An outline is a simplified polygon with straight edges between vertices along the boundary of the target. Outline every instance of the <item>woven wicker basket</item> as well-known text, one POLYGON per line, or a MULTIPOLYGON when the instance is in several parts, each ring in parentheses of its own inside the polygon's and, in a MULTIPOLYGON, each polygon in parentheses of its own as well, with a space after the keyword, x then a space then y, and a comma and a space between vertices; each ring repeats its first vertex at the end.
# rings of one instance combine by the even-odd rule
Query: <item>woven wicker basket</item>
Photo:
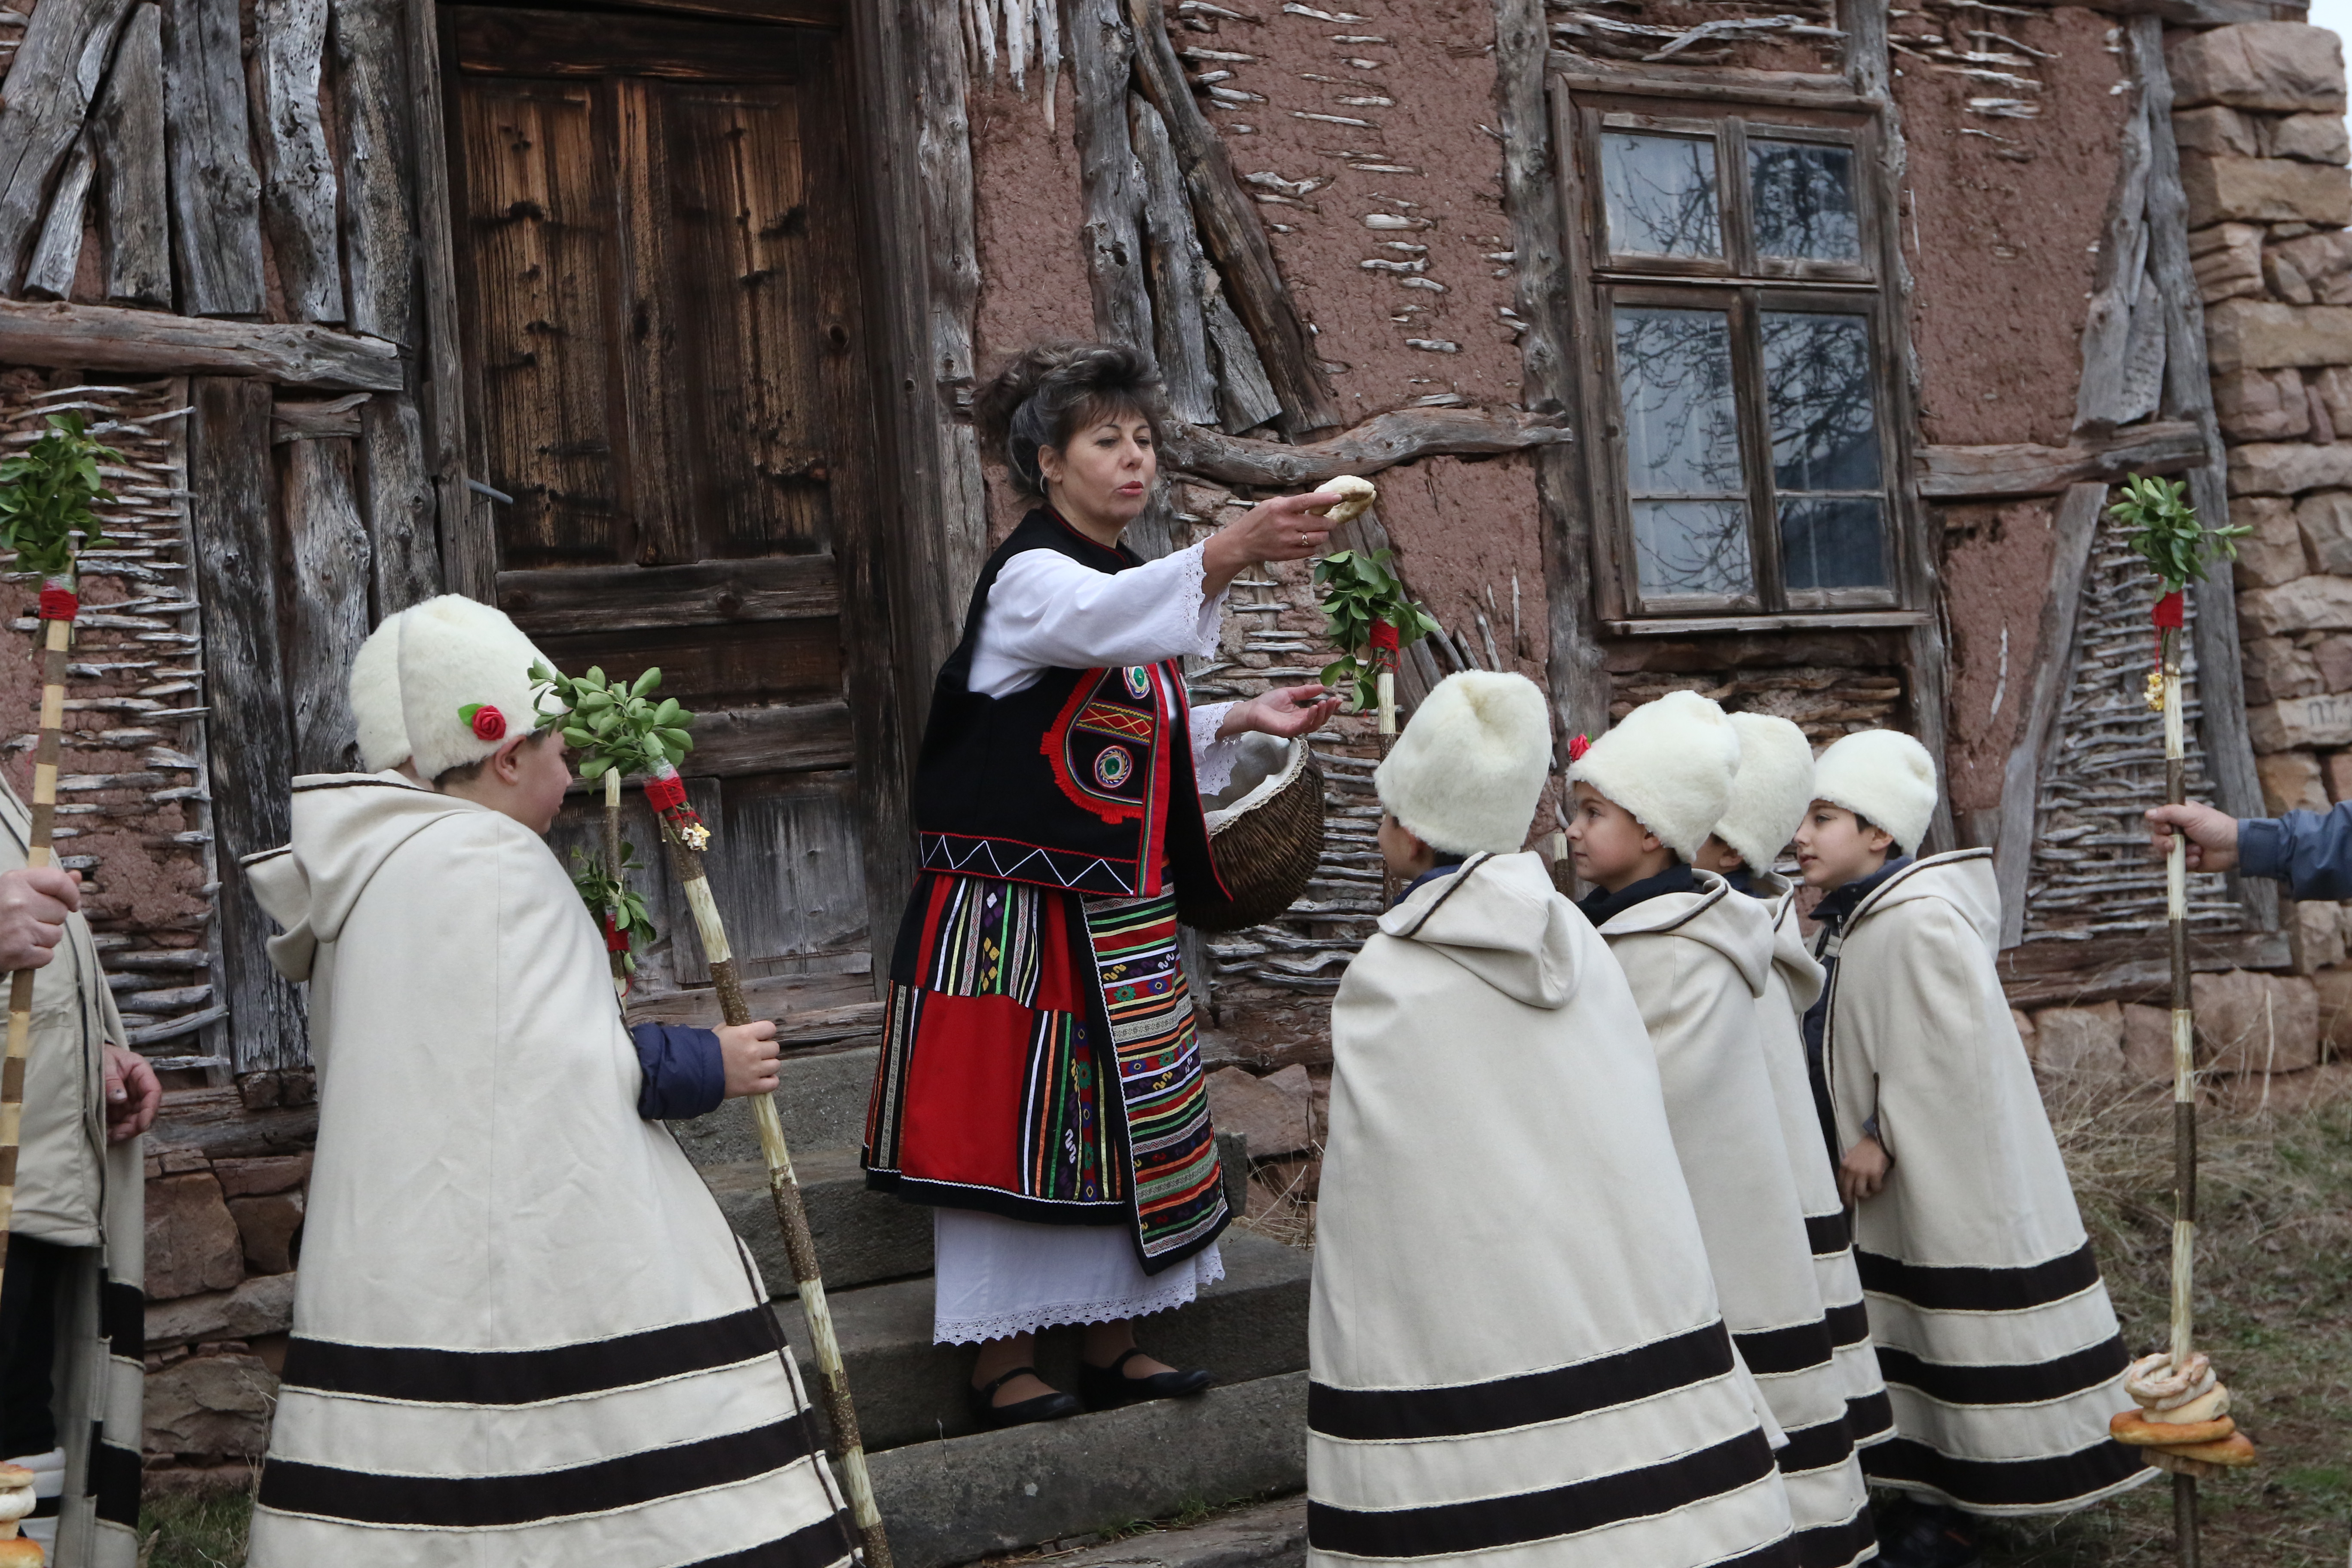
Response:
POLYGON ((1231 783, 1218 795, 1202 797, 1213 856, 1230 897, 1219 897, 1213 888, 1178 887, 1178 916, 1182 922, 1211 933, 1236 931, 1281 915, 1304 892, 1320 859, 1323 845, 1324 794, 1322 774, 1306 741, 1254 734, 1247 738, 1231 783))

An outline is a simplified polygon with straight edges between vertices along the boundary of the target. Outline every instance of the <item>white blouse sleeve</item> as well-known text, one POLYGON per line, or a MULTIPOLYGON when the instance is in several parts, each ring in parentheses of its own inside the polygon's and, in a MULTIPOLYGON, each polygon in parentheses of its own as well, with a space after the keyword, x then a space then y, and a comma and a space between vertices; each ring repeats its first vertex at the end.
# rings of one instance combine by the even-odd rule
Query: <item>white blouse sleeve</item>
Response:
POLYGON ((1052 550, 1025 551, 1007 562, 988 593, 967 682, 971 692, 998 699, 1030 687, 1048 668, 1088 668, 1150 664, 1188 655, 1206 657, 1215 653, 1225 593, 1205 596, 1202 548, 1198 545, 1118 574, 1098 572, 1052 550))
POLYGON ((1239 758, 1241 736, 1219 739, 1217 731, 1234 702, 1220 702, 1191 709, 1190 737, 1197 793, 1210 796, 1225 788, 1239 758))

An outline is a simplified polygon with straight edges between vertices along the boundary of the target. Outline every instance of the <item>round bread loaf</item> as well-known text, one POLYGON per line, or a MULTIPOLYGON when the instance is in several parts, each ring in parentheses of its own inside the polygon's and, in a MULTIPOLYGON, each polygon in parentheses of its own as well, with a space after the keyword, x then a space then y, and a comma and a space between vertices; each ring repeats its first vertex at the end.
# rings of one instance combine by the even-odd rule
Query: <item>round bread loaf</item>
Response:
POLYGON ((2191 1444, 2168 1444, 2160 1448, 2150 1448, 2150 1454, 2161 1452, 2180 1458, 2232 1468, 2254 1466, 2258 1461, 2258 1453, 2253 1444, 2242 1433, 2234 1433, 2217 1441, 2191 1444))
POLYGON ((0 1568, 42 1568, 47 1560, 43 1550, 37 1542, 21 1536, 0 1540, 0 1568))
POLYGON ((1325 511, 1324 516, 1335 527, 1351 521, 1371 506, 1377 496, 1376 487, 1359 476, 1342 475, 1328 481, 1318 488, 1318 494, 1336 494, 1343 498, 1325 511))
POLYGON ((2136 1410, 2120 1413, 2111 1418, 2110 1432, 2116 1441, 2134 1446, 2160 1446, 2176 1449, 2184 1445, 2204 1444, 2226 1438, 2235 1432, 2234 1423, 2227 1415, 2210 1421, 2185 1424, 2152 1422, 2142 1412, 2136 1410))

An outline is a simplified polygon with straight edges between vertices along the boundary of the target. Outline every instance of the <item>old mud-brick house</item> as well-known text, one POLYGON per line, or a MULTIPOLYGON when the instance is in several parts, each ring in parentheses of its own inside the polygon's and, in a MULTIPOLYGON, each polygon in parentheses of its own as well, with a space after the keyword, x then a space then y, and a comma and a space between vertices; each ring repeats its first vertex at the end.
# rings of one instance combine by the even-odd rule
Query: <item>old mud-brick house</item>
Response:
MULTIPOLYGON (((2158 1070, 2161 887, 2133 822, 2161 789, 2158 721, 2142 702, 2150 593, 2101 510, 2124 473, 2185 475, 2203 511, 2252 526, 2235 579, 2194 594, 2195 789, 2242 815, 2352 795, 2352 235, 2339 48, 2288 0, 21 0, 0 18, 0 441, 26 441, 47 410, 83 408, 126 454, 77 650, 63 814, 126 1017, 173 1087, 150 1158, 149 1456, 156 1486, 240 1482, 262 1442, 298 1258, 312 1098, 299 994, 273 977, 236 861, 284 835, 289 775, 351 764, 343 668, 376 618, 443 589, 498 602, 567 666, 658 666, 704 722, 688 773, 738 958, 794 1049, 787 1104, 902 1562, 942 1563, 1211 1496, 1296 1484, 1305 1273, 1295 1248, 1242 1237, 1221 1295, 1186 1317, 1238 1430, 1167 1495, 993 1486, 961 1423, 958 1363, 927 1345, 928 1224, 860 1194, 854 1163, 879 963, 911 866, 903 786, 927 692, 983 552, 1014 518, 968 414, 975 379, 1033 334, 1109 335, 1154 351, 1181 424, 1142 544, 1181 545, 1253 497, 1363 472, 1382 495, 1350 542, 1389 547, 1444 630, 1409 654, 1406 702, 1453 668, 1517 668, 1548 686, 1563 740, 1674 686, 1797 719, 1818 741, 1875 723, 1915 729, 1944 761, 1949 805, 1934 842, 1993 847, 2012 925, 2003 967, 2045 1064, 2117 1077, 2158 1070)), ((1353 721, 1328 738, 1328 849, 1309 895, 1282 921, 1202 944, 1221 1120, 1250 1136, 1260 1213, 1307 1192, 1327 1000, 1377 903, 1370 739, 1353 721)), ((2264 889, 2204 877, 2194 889, 2200 1009, 2216 1072, 2307 1068, 2336 1046, 2352 976, 2334 908, 2284 908, 2264 889)), ((1302 571, 1276 568, 1236 591, 1223 653, 1192 672, 1204 699, 1307 678, 1328 657, 1302 571)), ((661 930, 634 1005, 656 1016, 709 1017, 708 970, 666 882, 647 880, 661 930)), ((742 1127, 722 1117, 684 1134, 749 1237, 766 1233, 742 1127)), ((30 639, 0 689, 29 728, 30 639)))

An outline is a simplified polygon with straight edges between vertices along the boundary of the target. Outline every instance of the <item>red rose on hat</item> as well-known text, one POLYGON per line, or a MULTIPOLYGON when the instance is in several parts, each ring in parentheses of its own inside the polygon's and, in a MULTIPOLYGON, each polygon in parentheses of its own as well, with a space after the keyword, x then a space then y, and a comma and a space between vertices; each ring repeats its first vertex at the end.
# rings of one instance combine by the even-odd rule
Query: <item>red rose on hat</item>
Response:
POLYGON ((1570 740, 1568 751, 1569 757, 1571 763, 1580 761, 1590 749, 1591 742, 1587 735, 1580 733, 1570 740))
POLYGON ((461 713, 469 724, 473 734, 481 741, 496 742, 505 736, 507 726, 503 714, 495 706, 483 704, 471 706, 461 713))

